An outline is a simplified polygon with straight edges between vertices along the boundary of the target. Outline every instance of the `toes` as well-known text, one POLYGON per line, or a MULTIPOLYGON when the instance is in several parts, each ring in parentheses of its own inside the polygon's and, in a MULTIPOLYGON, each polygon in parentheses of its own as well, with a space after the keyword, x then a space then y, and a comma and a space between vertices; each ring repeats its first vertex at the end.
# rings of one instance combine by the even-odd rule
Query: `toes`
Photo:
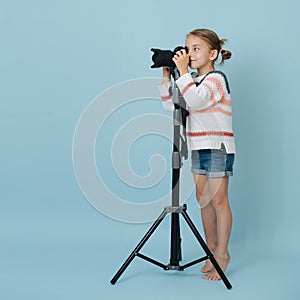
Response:
POLYGON ((204 279, 208 280, 212 280, 212 277, 210 273, 208 274, 206 274, 202 276, 204 279))
POLYGON ((205 264, 200 270, 202 270, 200 271, 204 273, 207 272, 207 269, 205 264))
POLYGON ((211 271, 213 270, 213 266, 211 262, 209 261, 207 261, 204 266, 200 269, 202 273, 212 272, 211 271))
POLYGON ((214 274, 213 276, 212 274, 211 280, 216 281, 220 280, 221 279, 219 275, 218 274, 214 274))
POLYGON ((208 274, 205 274, 201 277, 204 279, 212 281, 217 281, 221 279, 218 273, 214 272, 212 272, 208 274))
POLYGON ((204 265, 201 269, 201 272, 204 273, 210 272, 211 270, 209 267, 205 266, 204 265))
MULTIPOLYGON (((221 280, 221 278, 219 274, 213 266, 211 267, 213 268, 208 268, 208 266, 207 264, 203 266, 201 270, 204 274, 206 270, 208 273, 203 275, 202 278, 207 280, 216 281, 221 280)), ((217 261, 223 272, 225 272, 226 269, 230 259, 230 258, 229 254, 228 256, 215 255, 215 257, 217 261)))

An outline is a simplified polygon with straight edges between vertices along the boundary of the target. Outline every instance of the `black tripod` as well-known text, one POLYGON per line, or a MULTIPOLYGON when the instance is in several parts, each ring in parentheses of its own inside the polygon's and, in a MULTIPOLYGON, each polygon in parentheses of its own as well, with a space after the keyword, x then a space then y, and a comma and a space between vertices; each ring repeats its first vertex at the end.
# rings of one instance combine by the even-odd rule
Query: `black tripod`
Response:
MULTIPOLYGON (((174 129, 173 140, 172 167, 172 206, 165 207, 163 211, 124 263, 112 279, 110 284, 115 284, 118 279, 133 260, 137 256, 166 270, 175 270, 182 271, 186 268, 206 260, 209 259, 217 271, 228 290, 229 289, 233 288, 217 262, 198 231, 188 215, 186 211, 187 208, 185 204, 183 206, 179 206, 179 189, 180 169, 182 165, 182 157, 187 158, 187 148, 185 132, 186 120, 187 114, 185 102, 176 84, 175 85, 173 95, 174 110, 173 117, 173 125, 174 129), (171 242, 170 263, 166 265, 140 253, 141 249, 162 221, 171 212, 171 242), (181 214, 194 234, 206 254, 207 255, 184 265, 180 265, 179 263, 182 259, 181 254, 181 240, 180 233, 179 214, 181 214), (182 130, 183 135, 181 135, 181 126, 182 130)), ((176 69, 171 72, 174 79, 177 79, 178 73, 176 69)))

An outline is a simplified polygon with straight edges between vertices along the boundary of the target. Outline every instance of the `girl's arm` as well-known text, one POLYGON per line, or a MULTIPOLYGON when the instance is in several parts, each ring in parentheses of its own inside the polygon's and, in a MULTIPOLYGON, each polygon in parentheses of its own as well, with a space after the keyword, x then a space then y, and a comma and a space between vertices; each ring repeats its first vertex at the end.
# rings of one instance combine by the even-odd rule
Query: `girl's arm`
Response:
POLYGON ((161 97, 164 109, 167 111, 172 111, 174 110, 174 106, 172 100, 172 95, 170 95, 170 91, 172 87, 171 81, 171 77, 169 68, 165 67, 163 67, 163 77, 162 82, 158 87, 161 97))

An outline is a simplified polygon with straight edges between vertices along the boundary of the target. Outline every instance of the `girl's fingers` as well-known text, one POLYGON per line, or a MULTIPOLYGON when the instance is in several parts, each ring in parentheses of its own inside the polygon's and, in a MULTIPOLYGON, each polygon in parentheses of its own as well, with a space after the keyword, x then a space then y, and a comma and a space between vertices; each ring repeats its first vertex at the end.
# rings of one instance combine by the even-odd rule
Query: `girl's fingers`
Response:
POLYGON ((177 51, 175 55, 174 54, 174 58, 187 57, 188 55, 185 50, 184 48, 183 50, 177 51))
POLYGON ((176 54, 188 55, 187 54, 187 53, 185 49, 182 49, 176 52, 176 54))

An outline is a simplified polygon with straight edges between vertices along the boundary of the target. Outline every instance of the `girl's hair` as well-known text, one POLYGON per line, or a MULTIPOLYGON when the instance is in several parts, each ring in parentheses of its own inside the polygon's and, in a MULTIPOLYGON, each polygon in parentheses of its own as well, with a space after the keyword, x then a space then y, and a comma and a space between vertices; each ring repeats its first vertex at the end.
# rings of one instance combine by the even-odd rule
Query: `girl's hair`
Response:
POLYGON ((215 50, 215 48, 218 52, 218 54, 221 53, 222 59, 220 63, 220 64, 224 64, 224 60, 230 59, 232 55, 232 53, 228 50, 222 49, 222 47, 227 40, 228 39, 219 39, 218 35, 213 31, 208 29, 196 29, 187 34, 187 38, 190 35, 194 35, 206 41, 211 50, 215 50))

